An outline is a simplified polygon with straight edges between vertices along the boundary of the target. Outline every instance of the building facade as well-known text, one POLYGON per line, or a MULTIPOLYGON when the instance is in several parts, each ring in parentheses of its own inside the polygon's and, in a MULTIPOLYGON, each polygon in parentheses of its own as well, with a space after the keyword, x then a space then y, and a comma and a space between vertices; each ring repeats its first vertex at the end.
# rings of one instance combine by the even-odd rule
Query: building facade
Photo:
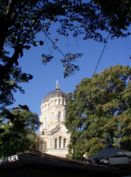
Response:
POLYGON ((60 88, 58 82, 56 84, 56 89, 48 94, 43 100, 41 106, 41 111, 40 120, 41 124, 40 126, 39 145, 39 149, 41 152, 45 152, 45 153, 57 156, 64 157, 68 154, 68 147, 70 140, 70 135, 68 132, 67 128, 65 127, 66 113, 66 95, 60 88))

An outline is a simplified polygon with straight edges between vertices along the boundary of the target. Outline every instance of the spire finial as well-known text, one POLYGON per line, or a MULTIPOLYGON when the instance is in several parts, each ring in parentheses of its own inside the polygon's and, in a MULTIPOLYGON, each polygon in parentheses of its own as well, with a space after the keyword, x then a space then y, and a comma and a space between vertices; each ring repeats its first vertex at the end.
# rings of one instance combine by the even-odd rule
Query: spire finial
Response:
POLYGON ((56 84, 56 90, 59 90, 60 88, 59 81, 57 79, 56 84))

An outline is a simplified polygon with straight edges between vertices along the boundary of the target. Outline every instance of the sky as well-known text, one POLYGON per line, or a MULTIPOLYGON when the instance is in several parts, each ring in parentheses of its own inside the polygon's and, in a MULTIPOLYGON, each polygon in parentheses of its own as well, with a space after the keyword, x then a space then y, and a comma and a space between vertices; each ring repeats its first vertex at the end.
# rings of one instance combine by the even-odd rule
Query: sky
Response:
MULTIPOLYGON (((15 93, 15 106, 19 104, 24 105, 28 105, 31 111, 36 113, 40 116, 40 106, 43 99, 49 92, 55 89, 56 82, 58 79, 60 86, 61 90, 62 90, 66 93, 72 92, 82 79, 86 77, 92 77, 93 74, 104 45, 103 43, 99 43, 92 40, 83 40, 79 37, 73 38, 71 36, 65 37, 60 37, 56 36, 56 38, 52 38, 52 40, 58 38, 57 46, 61 49, 63 53, 67 53, 71 52, 78 53, 83 53, 82 57, 78 59, 77 63, 81 69, 73 75, 68 77, 69 78, 64 78, 62 65, 59 60, 62 58, 61 54, 57 50, 53 49, 52 45, 45 35, 40 34, 38 37, 44 39, 44 46, 33 48, 26 52, 25 50, 24 57, 20 59, 20 66, 22 67, 22 71, 33 75, 33 79, 29 83, 21 84, 25 91, 25 94, 21 94, 20 92, 15 93), (54 60, 47 64, 48 65, 43 65, 41 61, 41 56, 44 51, 47 54, 51 54, 54 56, 54 60)), ((119 64, 124 65, 131 65, 131 61, 129 58, 131 55, 131 37, 126 38, 110 40, 108 42, 100 63, 96 72, 99 73, 105 69, 105 68, 119 64)))

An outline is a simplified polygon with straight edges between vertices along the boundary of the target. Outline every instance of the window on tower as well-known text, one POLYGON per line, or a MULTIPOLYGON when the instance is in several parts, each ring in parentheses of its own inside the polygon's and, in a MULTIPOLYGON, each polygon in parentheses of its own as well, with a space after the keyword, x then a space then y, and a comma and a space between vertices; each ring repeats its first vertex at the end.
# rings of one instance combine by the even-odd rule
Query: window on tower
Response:
POLYGON ((60 104, 61 103, 61 99, 59 99, 58 103, 60 104))
POLYGON ((57 149, 57 138, 55 138, 54 143, 54 148, 57 149))
POLYGON ((64 138, 63 141, 63 148, 66 148, 66 138, 64 138))
POLYGON ((58 114, 58 122, 62 121, 61 120, 61 111, 59 111, 58 114))
POLYGON ((59 148, 63 147, 62 146, 62 142, 60 141, 62 141, 62 137, 60 135, 59 140, 59 148))

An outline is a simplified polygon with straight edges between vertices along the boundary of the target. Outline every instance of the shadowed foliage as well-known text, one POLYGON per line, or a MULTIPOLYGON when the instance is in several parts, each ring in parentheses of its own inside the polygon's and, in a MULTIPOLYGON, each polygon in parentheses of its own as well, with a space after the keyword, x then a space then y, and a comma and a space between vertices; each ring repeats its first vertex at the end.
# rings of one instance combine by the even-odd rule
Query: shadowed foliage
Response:
POLYGON ((130 147, 131 141, 131 70, 128 66, 124 66, 116 65, 118 66, 111 67, 105 70, 99 74, 95 75, 91 78, 87 78, 82 80, 73 93, 69 94, 68 98, 67 107, 67 120, 66 124, 68 129, 71 134, 70 154, 73 158, 78 159, 82 159, 83 155, 90 156, 96 153, 108 145, 112 144, 121 148, 127 150, 131 151, 131 145, 130 147))

